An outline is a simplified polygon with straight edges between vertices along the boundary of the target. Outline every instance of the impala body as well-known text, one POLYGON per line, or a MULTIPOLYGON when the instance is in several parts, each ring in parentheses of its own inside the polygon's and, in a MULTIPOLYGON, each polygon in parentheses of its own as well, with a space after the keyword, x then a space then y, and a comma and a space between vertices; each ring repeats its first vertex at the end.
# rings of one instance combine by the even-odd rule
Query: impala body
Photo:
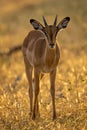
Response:
POLYGON ((32 119, 35 119, 37 114, 38 112, 39 114, 39 106, 38 101, 39 87, 40 77, 42 77, 44 73, 49 73, 50 75, 50 85, 51 85, 50 89, 52 98, 53 110, 53 119, 57 118, 56 117, 55 100, 55 85, 56 69, 59 61, 60 55, 60 53, 58 45, 56 41, 56 36, 60 29, 67 27, 67 25, 70 20, 70 18, 68 17, 64 18, 57 26, 57 15, 55 19, 53 25, 48 25, 44 17, 43 16, 44 24, 46 26, 44 26, 40 23, 37 21, 33 19, 30 19, 30 22, 34 28, 34 30, 30 31, 26 38, 24 40, 22 48, 23 53, 24 57, 25 66, 27 78, 29 83, 29 88, 30 106, 30 112, 32 116, 32 119), (35 86, 34 103, 33 100, 33 88, 32 81, 33 83, 32 76, 32 71, 34 68, 34 82, 35 86))

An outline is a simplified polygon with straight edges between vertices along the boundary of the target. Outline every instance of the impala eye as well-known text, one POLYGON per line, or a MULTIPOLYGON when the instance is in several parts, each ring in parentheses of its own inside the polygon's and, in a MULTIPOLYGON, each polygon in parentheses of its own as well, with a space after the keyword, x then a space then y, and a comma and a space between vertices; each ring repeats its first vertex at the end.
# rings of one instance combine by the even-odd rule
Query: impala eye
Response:
POLYGON ((46 36, 47 34, 47 32, 45 31, 46 36))
POLYGON ((45 30, 44 32, 47 37, 48 35, 46 31, 45 30))

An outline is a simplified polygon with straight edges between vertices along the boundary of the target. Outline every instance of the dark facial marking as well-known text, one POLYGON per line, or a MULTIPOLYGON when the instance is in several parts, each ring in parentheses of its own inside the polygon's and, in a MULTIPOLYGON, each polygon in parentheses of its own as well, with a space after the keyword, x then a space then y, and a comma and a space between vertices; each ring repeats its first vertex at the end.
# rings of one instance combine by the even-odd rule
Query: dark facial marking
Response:
POLYGON ((56 37, 56 27, 53 27, 53 25, 49 25, 48 27, 45 27, 43 31, 48 39, 51 41, 53 40, 53 37, 56 37))

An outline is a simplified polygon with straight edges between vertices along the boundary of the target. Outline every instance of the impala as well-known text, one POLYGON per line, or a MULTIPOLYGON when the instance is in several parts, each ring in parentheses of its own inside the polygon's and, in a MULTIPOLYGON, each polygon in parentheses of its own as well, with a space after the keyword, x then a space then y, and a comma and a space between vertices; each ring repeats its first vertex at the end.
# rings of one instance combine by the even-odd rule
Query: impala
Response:
POLYGON ((58 33, 61 29, 66 28, 70 20, 70 18, 69 17, 65 17, 57 26, 57 15, 55 19, 53 25, 48 25, 45 18, 43 16, 44 26, 39 22, 37 20, 31 19, 30 20, 31 25, 33 26, 34 30, 30 31, 29 33, 24 40, 22 48, 24 59, 26 74, 29 84, 29 88, 30 106, 30 112, 32 116, 32 119, 35 119, 37 114, 37 113, 39 113, 38 94, 39 94, 39 84, 40 80, 44 73, 49 73, 50 75, 50 90, 52 98, 53 114, 53 119, 56 119, 56 115, 55 100, 55 81, 57 66, 59 61, 60 55, 60 53, 58 45, 56 39, 56 37, 58 33), (32 81, 33 83, 32 76, 32 70, 34 70, 34 85, 35 89, 34 94, 34 103, 33 100, 33 88, 32 81))

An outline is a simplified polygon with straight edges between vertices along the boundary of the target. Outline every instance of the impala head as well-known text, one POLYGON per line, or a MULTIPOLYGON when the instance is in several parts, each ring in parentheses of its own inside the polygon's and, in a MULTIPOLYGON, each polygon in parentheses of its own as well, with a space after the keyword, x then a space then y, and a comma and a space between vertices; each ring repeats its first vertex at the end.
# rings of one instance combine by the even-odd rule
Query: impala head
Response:
POLYGON ((54 21, 53 25, 48 25, 45 18, 44 17, 43 15, 44 26, 39 22, 33 19, 30 19, 30 23, 31 23, 35 30, 41 30, 43 33, 44 31, 44 33, 48 40, 49 46, 50 48, 54 48, 56 43, 55 40, 56 42, 56 37, 59 31, 60 30, 67 27, 68 24, 70 20, 70 17, 66 17, 62 20, 58 23, 60 24, 57 24, 57 15, 54 21))

